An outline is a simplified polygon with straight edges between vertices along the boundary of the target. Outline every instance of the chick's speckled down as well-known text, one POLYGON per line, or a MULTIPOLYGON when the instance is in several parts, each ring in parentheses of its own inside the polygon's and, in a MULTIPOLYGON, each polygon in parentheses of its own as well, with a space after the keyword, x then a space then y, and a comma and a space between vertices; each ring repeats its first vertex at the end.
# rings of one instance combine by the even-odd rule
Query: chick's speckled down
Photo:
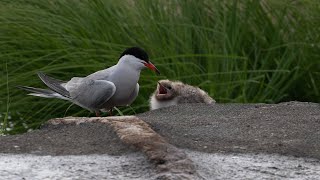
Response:
POLYGON ((170 106, 179 104, 188 103, 201 103, 210 104, 215 103, 215 100, 210 97, 207 92, 204 91, 198 87, 190 86, 192 85, 185 84, 179 81, 161 80, 160 80, 156 89, 150 98, 150 109, 152 110, 170 106))

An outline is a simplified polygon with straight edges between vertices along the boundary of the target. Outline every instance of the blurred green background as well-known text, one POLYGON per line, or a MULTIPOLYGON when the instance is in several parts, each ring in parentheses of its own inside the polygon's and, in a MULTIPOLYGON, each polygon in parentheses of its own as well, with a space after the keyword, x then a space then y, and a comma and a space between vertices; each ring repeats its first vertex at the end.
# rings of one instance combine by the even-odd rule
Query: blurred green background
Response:
POLYGON ((37 78, 36 72, 41 71, 59 79, 67 80, 74 76, 84 76, 115 64, 124 49, 131 46, 140 46, 148 52, 151 59, 161 72, 161 77, 149 71, 142 71, 140 81, 140 92, 138 98, 130 107, 120 108, 121 112, 127 115, 147 111, 149 95, 155 90, 157 80, 166 78, 183 82, 200 87, 205 90, 219 103, 275 103, 294 100, 301 101, 320 102, 320 0, 297 0, 225 0, 173 0, 169 1, 155 0, 0 0, 0 7, 0 79, 0 117, 1 133, 17 133, 36 128, 42 123, 51 118, 67 116, 94 116, 91 113, 66 101, 27 96, 25 92, 15 88, 15 84, 45 88, 44 84, 37 78))

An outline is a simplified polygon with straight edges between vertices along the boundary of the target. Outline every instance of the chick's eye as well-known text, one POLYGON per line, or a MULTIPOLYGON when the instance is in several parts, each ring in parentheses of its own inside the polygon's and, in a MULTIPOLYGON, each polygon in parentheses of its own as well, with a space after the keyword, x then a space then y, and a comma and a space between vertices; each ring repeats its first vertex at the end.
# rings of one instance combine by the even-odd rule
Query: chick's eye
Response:
POLYGON ((170 86, 166 87, 170 90, 173 88, 170 86))

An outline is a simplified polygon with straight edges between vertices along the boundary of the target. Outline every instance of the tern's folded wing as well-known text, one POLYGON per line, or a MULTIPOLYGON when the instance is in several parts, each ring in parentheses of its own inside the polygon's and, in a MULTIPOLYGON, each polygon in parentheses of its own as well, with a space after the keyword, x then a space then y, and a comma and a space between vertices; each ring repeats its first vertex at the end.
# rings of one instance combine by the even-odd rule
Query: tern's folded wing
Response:
POLYGON ((68 90, 73 101, 82 106, 86 107, 90 109, 99 109, 101 105, 108 101, 114 94, 116 90, 114 83, 104 80, 94 80, 86 78, 82 78, 75 81, 74 80, 74 84, 70 83, 68 87, 68 90))
POLYGON ((70 98, 70 95, 68 91, 62 84, 64 84, 64 82, 60 80, 53 78, 41 72, 39 72, 37 73, 39 77, 50 89, 59 94, 67 98, 70 98))

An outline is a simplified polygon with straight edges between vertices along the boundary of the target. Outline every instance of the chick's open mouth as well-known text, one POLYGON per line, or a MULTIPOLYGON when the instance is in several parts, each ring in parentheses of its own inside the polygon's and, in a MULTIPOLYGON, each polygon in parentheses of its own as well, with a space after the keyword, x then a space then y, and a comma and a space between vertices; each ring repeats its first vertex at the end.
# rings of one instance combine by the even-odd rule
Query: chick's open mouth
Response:
POLYGON ((167 94, 167 90, 164 86, 159 83, 158 90, 158 94, 161 95, 167 94))

